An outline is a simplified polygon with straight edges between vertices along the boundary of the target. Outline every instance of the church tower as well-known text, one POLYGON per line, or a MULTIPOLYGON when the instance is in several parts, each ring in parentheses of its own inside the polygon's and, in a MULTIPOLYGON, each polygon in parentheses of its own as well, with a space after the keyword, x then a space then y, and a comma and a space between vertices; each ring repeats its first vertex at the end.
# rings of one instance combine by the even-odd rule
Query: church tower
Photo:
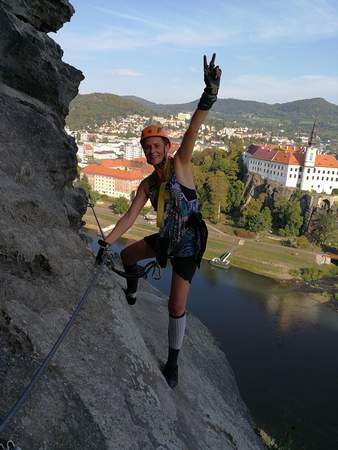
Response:
POLYGON ((317 148, 312 146, 311 147, 307 147, 305 155, 304 168, 307 167, 314 167, 315 163, 315 159, 317 151, 317 148))
POLYGON ((300 188, 302 190, 310 190, 309 185, 310 187, 310 173, 313 173, 313 169, 315 166, 316 155, 318 149, 313 146, 313 142, 316 120, 313 125, 307 148, 306 147, 305 157, 302 176, 300 188))

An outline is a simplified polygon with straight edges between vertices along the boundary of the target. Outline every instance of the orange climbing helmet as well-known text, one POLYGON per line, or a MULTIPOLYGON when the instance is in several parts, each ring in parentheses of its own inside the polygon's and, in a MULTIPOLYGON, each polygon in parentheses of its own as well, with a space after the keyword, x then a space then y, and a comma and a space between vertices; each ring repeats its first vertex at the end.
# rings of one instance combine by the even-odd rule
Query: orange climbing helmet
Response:
POLYGON ((142 146, 142 144, 145 139, 149 137, 161 137, 168 141, 169 145, 170 146, 171 146, 171 142, 169 137, 167 133, 161 124, 153 124, 144 128, 142 131, 140 142, 142 146))

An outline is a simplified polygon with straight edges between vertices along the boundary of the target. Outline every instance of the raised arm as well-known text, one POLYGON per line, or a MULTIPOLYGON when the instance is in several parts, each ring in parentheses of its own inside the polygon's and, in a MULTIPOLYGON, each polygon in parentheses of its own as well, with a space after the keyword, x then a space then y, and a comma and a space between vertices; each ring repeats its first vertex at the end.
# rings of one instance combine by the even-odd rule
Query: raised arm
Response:
POLYGON ((114 228, 109 235, 105 238, 105 242, 110 245, 114 243, 118 239, 133 225, 139 213, 144 206, 148 199, 148 193, 147 181, 146 179, 141 182, 139 186, 135 197, 130 207, 126 213, 119 219, 114 228))
POLYGON ((181 145, 174 157, 179 159, 182 164, 186 164, 190 163, 193 151, 200 127, 208 113, 209 110, 217 99, 217 96, 219 88, 221 75, 222 72, 218 65, 215 68, 215 62, 216 54, 214 53, 209 64, 208 65, 206 56, 204 54, 204 81, 206 86, 198 104, 197 109, 193 115, 189 126, 183 138, 181 145))

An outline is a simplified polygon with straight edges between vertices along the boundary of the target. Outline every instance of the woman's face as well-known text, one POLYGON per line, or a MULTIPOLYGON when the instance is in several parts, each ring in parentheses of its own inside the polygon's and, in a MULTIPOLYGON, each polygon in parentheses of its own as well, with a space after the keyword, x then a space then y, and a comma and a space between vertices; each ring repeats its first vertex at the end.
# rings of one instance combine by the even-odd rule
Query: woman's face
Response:
POLYGON ((165 142, 161 137, 150 137, 145 139, 143 143, 143 147, 144 153, 148 163, 155 166, 161 163, 166 154, 166 151, 168 146, 165 142))

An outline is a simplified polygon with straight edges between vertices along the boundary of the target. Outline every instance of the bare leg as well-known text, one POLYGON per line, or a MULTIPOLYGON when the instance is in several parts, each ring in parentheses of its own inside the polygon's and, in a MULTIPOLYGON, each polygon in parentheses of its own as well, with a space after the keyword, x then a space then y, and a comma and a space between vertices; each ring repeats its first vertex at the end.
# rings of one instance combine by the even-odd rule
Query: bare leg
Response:
POLYGON ((131 265, 135 264, 139 261, 148 258, 154 257, 155 253, 147 243, 142 239, 132 244, 125 248, 121 252, 121 258, 124 265, 131 265))
POLYGON ((190 283, 182 278, 178 274, 173 271, 172 274, 171 287, 169 300, 168 307, 170 314, 177 317, 181 315, 185 312, 190 287, 190 283))
POLYGON ((182 346, 185 332, 186 321, 186 317, 185 313, 189 290, 190 286, 189 282, 185 280, 173 271, 172 277, 171 288, 168 307, 169 313, 168 339, 169 343, 168 359, 163 371, 163 373, 167 382, 171 388, 175 387, 178 381, 178 367, 177 363, 179 352, 182 346))

